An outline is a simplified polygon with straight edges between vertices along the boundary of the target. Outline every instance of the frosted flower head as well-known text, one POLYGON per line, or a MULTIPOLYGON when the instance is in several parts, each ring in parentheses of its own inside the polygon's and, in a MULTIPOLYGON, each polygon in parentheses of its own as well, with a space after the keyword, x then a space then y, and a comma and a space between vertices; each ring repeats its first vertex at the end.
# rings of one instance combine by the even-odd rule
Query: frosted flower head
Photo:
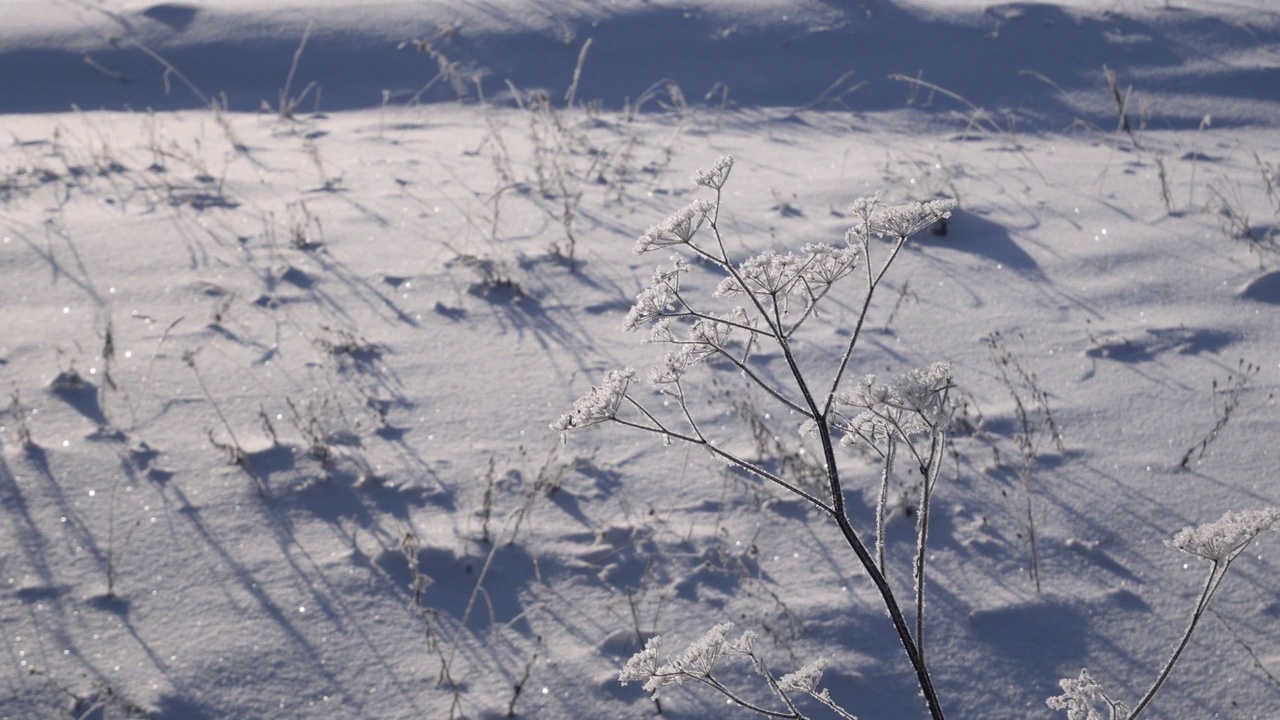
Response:
POLYGON ((906 238, 942 219, 949 217, 957 204, 952 198, 924 203, 914 202, 901 205, 873 209, 867 219, 871 232, 884 236, 898 238, 906 238))
POLYGON ((629 682, 642 680, 649 681, 657 670, 657 654, 662 644, 661 636, 655 636, 647 641, 644 649, 630 658, 621 671, 618 678, 621 684, 625 685, 629 682))
POLYGON ((754 327, 758 318, 748 316, 743 307, 735 307, 729 314, 710 313, 707 317, 698 319, 690 328, 688 335, 688 342, 701 348, 704 357, 713 353, 715 349, 728 347, 733 340, 734 333, 744 327, 754 327))
POLYGON ((1280 520, 1280 511, 1275 508, 1226 513, 1216 521, 1195 527, 1187 527, 1178 532, 1167 544, 1179 550, 1216 563, 1232 561, 1259 533, 1274 527, 1280 520))
POLYGON ((1063 691, 1063 695, 1047 698, 1046 703, 1051 709, 1066 710, 1068 720, 1114 720, 1119 713, 1127 712, 1128 708, 1124 704, 1112 700, 1103 692, 1101 687, 1090 675, 1086 669, 1082 669, 1077 679, 1065 678, 1058 682, 1063 691), (1109 710, 1106 717, 1096 709, 1099 702, 1109 710))
POLYGON ((778 686, 785 690, 793 690, 809 694, 816 694, 818 690, 818 684, 826 667, 826 662, 822 658, 810 662, 795 672, 782 676, 778 681, 778 686))
POLYGON ((855 245, 838 248, 822 243, 815 243, 804 246, 804 251, 808 257, 801 275, 812 286, 828 286, 851 273, 857 265, 860 258, 860 251, 855 245))
POLYGON ((593 387, 588 394, 575 401, 572 412, 561 416, 558 420, 551 424, 551 428, 562 433, 611 420, 615 417, 629 385, 636 373, 632 368, 608 371, 601 386, 593 387))
POLYGON ((652 326, 648 337, 642 342, 649 343, 675 342, 675 338, 671 331, 671 319, 668 317, 663 317, 655 321, 652 326))
POLYGON ((718 158, 709 169, 696 171, 691 178, 695 184, 711 188, 719 191, 726 182, 734 162, 733 156, 726 155, 718 158))
POLYGON ((715 626, 687 648, 679 657, 671 661, 667 666, 689 675, 704 677, 710 675, 716 662, 724 651, 734 649, 734 644, 728 640, 727 635, 734 627, 733 623, 726 622, 715 626))
POLYGON ((754 326, 755 318, 749 318, 742 308, 738 307, 728 314, 721 315, 713 313, 694 322, 689 328, 686 340, 676 340, 670 330, 670 322, 668 318, 659 319, 649 340, 672 343, 678 346, 676 350, 666 353, 661 362, 649 369, 648 378, 655 386, 678 382, 692 366, 717 354, 735 342, 734 337, 743 326, 754 326))
POLYGON ((847 445, 859 442, 878 442, 892 435, 908 437, 931 432, 946 425, 950 419, 953 407, 949 398, 949 391, 952 386, 949 363, 939 362, 923 369, 915 369, 898 376, 888 383, 876 383, 874 376, 869 375, 851 389, 836 396, 836 403, 866 409, 848 423, 842 444, 847 445))
POLYGON ((869 219, 872 213, 879 207, 880 201, 880 194, 876 193, 873 197, 862 197, 854 201, 850 207, 850 212, 854 215, 865 220, 869 219))
POLYGON ((649 641, 644 649, 629 660, 618 678, 624 683, 633 680, 647 680, 643 688, 648 692, 655 693, 663 686, 680 684, 687 678, 704 679, 710 676, 716 662, 723 657, 754 657, 752 653, 755 633, 745 632, 735 640, 729 640, 728 633, 734 628, 733 623, 724 623, 715 626, 701 638, 693 643, 679 656, 659 666, 656 658, 660 642, 657 638, 649 641))
POLYGON ((658 386, 665 385, 677 382, 682 378, 694 361, 689 350, 689 346, 682 346, 678 350, 666 353, 662 361, 650 368, 648 372, 648 378, 651 384, 658 386))
POLYGON ((713 206, 708 200, 698 199, 685 206, 659 224, 652 227, 639 237, 633 251, 638 255, 658 248, 689 243, 706 218, 713 210, 713 206))
POLYGON ((717 286, 716 295, 731 297, 747 292, 761 292, 768 295, 785 295, 797 291, 799 287, 796 281, 804 265, 801 259, 790 253, 780 254, 772 250, 768 250, 741 263, 738 268, 738 275, 742 281, 741 285, 735 277, 727 277, 717 286))
POLYGON ((650 285, 639 293, 634 304, 623 321, 623 329, 632 330, 651 321, 662 319, 674 310, 678 300, 677 296, 680 274, 687 269, 687 264, 677 255, 672 256, 673 265, 670 269, 659 268, 655 270, 650 285))

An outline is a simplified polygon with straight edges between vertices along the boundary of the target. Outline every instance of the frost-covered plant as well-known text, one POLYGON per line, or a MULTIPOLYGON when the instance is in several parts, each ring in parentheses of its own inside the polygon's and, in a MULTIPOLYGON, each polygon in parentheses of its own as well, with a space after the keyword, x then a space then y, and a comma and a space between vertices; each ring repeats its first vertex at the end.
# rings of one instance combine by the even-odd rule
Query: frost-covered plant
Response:
POLYGON ((728 638, 734 623, 724 623, 714 627, 677 656, 659 664, 658 653, 662 645, 661 636, 655 636, 647 642, 645 648, 630 659, 619 674, 619 681, 624 685, 633 681, 644 681, 644 689, 655 696, 660 687, 683 684, 687 679, 711 686, 738 706, 769 717, 799 720, 807 720, 797 703, 797 697, 809 696, 846 720, 858 720, 832 700, 828 691, 819 687, 825 664, 823 660, 812 661, 795 671, 778 678, 769 669, 763 658, 756 653, 754 647, 755 634, 749 631, 743 632, 735 639, 728 638), (773 710, 751 702, 714 675, 718 661, 747 660, 755 672, 763 678, 772 693, 786 710, 773 710))
MULTIPOLYGON (((932 720, 944 718, 924 657, 924 579, 930 499, 941 469, 946 432, 952 412, 950 368, 943 362, 882 382, 871 376, 850 384, 847 375, 877 288, 910 236, 949 216, 956 202, 949 200, 886 206, 876 197, 857 200, 851 210, 857 221, 839 245, 809 244, 796 251, 769 250, 744 259, 735 258, 718 223, 723 189, 733 168, 733 158, 721 157, 709 169, 694 174, 694 183, 715 192, 712 200, 697 199, 639 237, 634 250, 638 255, 659 249, 674 253, 670 265, 658 268, 623 322, 627 331, 650 327, 648 341, 669 346, 647 377, 663 402, 651 405, 633 388, 634 370, 613 371, 551 426, 562 433, 608 422, 702 448, 714 456, 807 501, 834 523, 877 589, 914 672, 932 720), (762 392, 784 416, 796 417, 800 433, 815 438, 821 450, 825 487, 814 489, 763 462, 753 462, 732 448, 733 432, 724 426, 724 409, 690 398, 702 386, 692 378, 696 371, 714 373, 722 383, 738 381, 741 393, 762 392), (913 574, 915 629, 910 628, 897 593, 890 585, 883 556, 885 492, 900 450, 919 468, 922 478, 913 574), (874 531, 875 554, 868 548, 869 531, 854 529, 845 507, 845 489, 852 480, 842 476, 836 452, 840 444, 860 446, 882 459, 880 506, 874 531), (840 329, 816 326, 821 304, 836 285, 861 277, 862 299, 837 359, 823 366, 816 361, 802 362, 796 351, 802 331, 811 343, 829 342, 840 329), (690 287, 695 265, 720 275, 712 297, 696 296, 690 287)), ((710 655, 684 656, 659 667, 653 644, 629 662, 622 679, 645 679, 649 691, 693 677, 735 698, 711 678, 710 664, 730 647, 711 642, 710 655)), ((812 669, 768 683, 788 709, 780 711, 755 710, 776 717, 800 717, 786 693, 816 687, 812 669)))
POLYGON ((1151 687, 1131 711, 1126 705, 1109 697, 1083 668, 1078 679, 1064 679, 1059 682, 1064 694, 1046 699, 1050 708, 1066 710, 1069 720, 1136 720, 1165 682, 1189 641, 1231 564, 1259 534, 1280 524, 1280 511, 1275 508, 1237 512, 1228 512, 1216 521, 1195 527, 1185 527, 1165 543, 1178 550, 1208 561, 1211 565, 1205 583, 1190 620, 1178 643, 1151 687), (1097 710, 1099 703, 1106 709, 1105 716, 1097 710))

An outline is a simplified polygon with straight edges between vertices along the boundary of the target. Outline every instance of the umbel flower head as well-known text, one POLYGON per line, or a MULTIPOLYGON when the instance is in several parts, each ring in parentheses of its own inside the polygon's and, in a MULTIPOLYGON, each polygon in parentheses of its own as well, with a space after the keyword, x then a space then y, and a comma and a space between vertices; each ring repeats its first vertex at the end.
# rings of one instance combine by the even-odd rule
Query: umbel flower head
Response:
POLYGON ((885 207, 877 207, 870 212, 868 222, 871 232, 883 236, 898 238, 906 238, 942 219, 948 218, 957 204, 954 199, 941 199, 924 203, 916 202, 901 205, 885 207))
POLYGON ((779 687, 789 690, 795 690, 809 694, 817 694, 819 682, 826 667, 825 659, 818 659, 808 663, 797 671, 782 676, 778 682, 779 687))
POLYGON ((657 655, 662 643, 661 638, 656 636, 648 641, 644 649, 635 655, 626 663, 619 676, 619 681, 625 684, 631 681, 645 680, 644 689, 653 695, 663 686, 681 684, 688 678, 706 678, 710 676, 717 661, 725 657, 752 657, 755 634, 749 631, 742 633, 736 640, 727 637, 734 627, 733 622, 718 624, 712 628, 677 657, 668 659, 666 663, 658 665, 657 655))
POLYGON ((736 276, 725 277, 719 284, 715 292, 717 296, 732 297, 744 294, 759 294, 777 296, 792 294, 817 294, 852 272, 861 257, 859 248, 854 246, 834 247, 821 243, 811 243, 804 246, 802 255, 767 250, 741 263, 736 276))
POLYGON ((551 424, 551 428, 562 433, 614 419, 630 383, 636 372, 631 368, 607 372, 601 385, 593 388, 589 393, 575 402, 572 412, 564 415, 551 424))
POLYGON ((686 262, 676 254, 671 257, 673 265, 670 269, 660 267, 655 270, 650 284, 637 295, 635 303, 624 319, 622 327, 626 330, 633 330, 642 325, 662 318, 675 309, 681 273, 687 270, 686 262))
MULTIPOLYGON (((1047 699, 1046 704, 1053 709, 1066 710, 1069 720, 1107 720, 1096 708, 1101 704, 1108 708, 1121 709, 1121 705, 1113 702, 1102 690, 1101 686, 1092 678, 1086 669, 1082 669, 1077 679, 1064 678, 1058 682, 1064 693, 1047 699)), ((1108 712, 1111 718, 1115 718, 1116 712, 1108 712)))
POLYGON ((698 199, 686 205, 661 223, 650 228, 639 237, 632 251, 638 255, 653 250, 664 247, 689 243, 706 218, 713 210, 713 206, 708 200, 698 199))
POLYGON ((1177 533, 1167 544, 1179 550, 1216 563, 1231 562, 1256 536, 1280 523, 1280 511, 1275 508, 1265 508, 1260 510, 1250 510, 1239 512, 1228 512, 1216 521, 1195 527, 1188 526, 1177 533))
POLYGON ((915 369, 898 376, 888 383, 877 383, 874 375, 868 375, 850 390, 836 395, 837 404, 866 409, 848 423, 842 444, 848 445, 860 442, 875 442, 894 435, 906 437, 928 433, 948 423, 953 409, 949 396, 952 383, 949 363, 937 362, 924 369, 915 369))
POLYGON ((721 189, 726 182, 734 162, 733 156, 726 155, 718 158, 709 169, 696 171, 692 177, 693 183, 717 190, 721 189))

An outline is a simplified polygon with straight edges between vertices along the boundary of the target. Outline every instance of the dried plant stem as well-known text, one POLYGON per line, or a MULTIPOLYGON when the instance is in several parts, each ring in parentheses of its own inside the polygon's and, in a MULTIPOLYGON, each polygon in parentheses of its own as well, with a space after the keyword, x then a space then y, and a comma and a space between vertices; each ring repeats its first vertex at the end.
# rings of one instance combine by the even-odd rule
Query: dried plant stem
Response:
POLYGON ((1151 701, 1168 677, 1194 632, 1213 595, 1225 574, 1229 561, 1214 563, 1207 577, 1198 602, 1186 629, 1162 670, 1151 687, 1127 717, 1127 720, 1135 720, 1151 701))
POLYGON ((928 464, 920 466, 922 481, 920 505, 918 509, 916 552, 914 567, 916 613, 916 642, 922 661, 924 656, 924 606, 925 570, 930 506, 934 488, 941 471, 945 441, 944 432, 936 431, 932 434, 928 464))
POLYGON ((885 530, 888 495, 889 484, 892 474, 896 451, 897 439, 891 436, 887 442, 885 457, 883 461, 881 483, 876 512, 876 547, 877 565, 883 573, 885 569, 885 547, 886 543, 885 530))
MULTIPOLYGON (((197 367, 194 353, 188 350, 183 357, 184 361, 192 370, 203 393, 215 412, 232 443, 230 449, 233 454, 233 462, 244 470, 254 482, 260 496, 266 497, 266 489, 261 479, 253 472, 247 454, 238 440, 228 420, 215 400, 197 367)), ((211 429, 210 440, 216 445, 220 445, 213 438, 211 429)), ((225 445, 221 446, 226 449, 225 445)))

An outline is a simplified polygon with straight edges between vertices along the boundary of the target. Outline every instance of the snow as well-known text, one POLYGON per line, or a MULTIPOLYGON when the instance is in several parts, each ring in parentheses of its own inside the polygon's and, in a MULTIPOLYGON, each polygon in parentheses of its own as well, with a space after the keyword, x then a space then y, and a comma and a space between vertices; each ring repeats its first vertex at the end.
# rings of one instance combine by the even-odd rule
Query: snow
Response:
MULTIPOLYGON (((926 717, 913 675, 870 582, 819 511, 693 448, 603 423, 562 436, 550 426, 612 371, 634 366, 633 392, 664 353, 622 323, 668 252, 634 255, 637 237, 711 191, 691 178, 733 155, 719 218, 738 259, 843 241, 855 199, 880 193, 889 205, 957 199, 945 236, 923 233, 910 240, 880 289, 845 385, 947 362, 961 407, 931 513, 925 647, 948 717, 1062 718, 1044 703, 1085 668, 1113 699, 1136 703, 1176 645, 1203 586, 1203 563, 1165 545, 1181 529, 1280 504, 1276 454, 1280 207, 1280 15, 1273 3, 1079 0, 1034 4, 923 1, 386 2, 10 0, 0 3, 0 569, 0 717, 636 718, 659 712, 640 685, 617 682, 624 664, 658 634, 674 655, 723 622, 756 635, 755 651, 780 678, 823 659, 822 687, 858 718, 926 717), (1040 424, 1024 485, 1015 394, 1040 424), (1041 592, 1032 583, 1026 493, 1034 518, 1041 592), (1126 133, 1106 71, 1126 105, 1126 133)), ((1279 718, 1280 588, 1276 532, 1262 533, 1236 561, 1148 717, 1279 718)), ((820 466, 797 421, 762 393, 731 394, 732 377, 701 363, 688 375, 725 382, 703 397, 760 421, 755 435, 730 411, 715 431, 730 449, 808 480, 820 466)), ((816 370, 837 362, 861 302, 853 283, 797 346, 797 361, 816 370)), ((889 580, 909 598, 914 537, 909 473, 903 468, 888 528, 889 580)), ((853 526, 872 533, 879 490, 877 464, 846 449, 839 456, 853 526)), ((661 691, 664 718, 738 717, 709 689, 688 683, 661 691)), ((754 700, 769 700, 749 665, 733 663, 716 675, 754 700)), ((710 299, 716 279, 695 264, 680 281, 710 299)), ((780 358, 760 355, 762 376, 782 377, 780 358)))

